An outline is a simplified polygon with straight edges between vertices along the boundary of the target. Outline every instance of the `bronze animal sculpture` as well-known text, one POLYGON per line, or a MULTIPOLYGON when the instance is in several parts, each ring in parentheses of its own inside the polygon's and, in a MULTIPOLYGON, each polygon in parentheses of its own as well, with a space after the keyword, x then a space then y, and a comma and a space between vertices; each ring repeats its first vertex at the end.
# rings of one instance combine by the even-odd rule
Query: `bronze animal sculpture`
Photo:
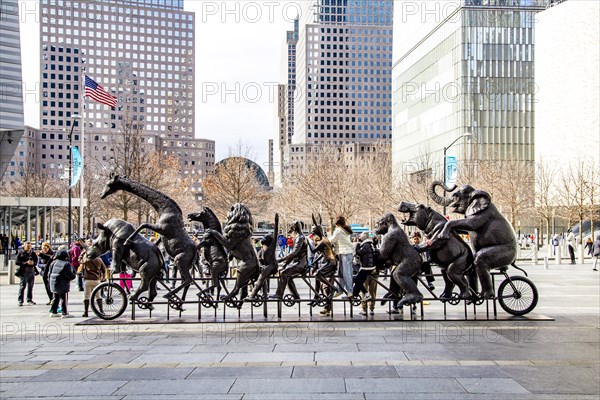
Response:
MULTIPOLYGON (((206 292, 211 291, 216 288, 216 296, 220 299, 221 283, 222 275, 226 273, 228 269, 228 258, 227 253, 223 245, 214 238, 214 236, 205 234, 201 241, 197 245, 198 249, 202 251, 203 257, 208 264, 208 268, 212 279, 211 286, 204 290, 206 292)), ((220 222, 212 210, 204 206, 200 212, 188 214, 188 220, 202 223, 204 230, 211 229, 219 233, 222 233, 220 222)))
POLYGON ((507 266, 515 262, 517 251, 517 241, 512 227, 491 201, 491 197, 487 192, 475 189, 469 185, 463 186, 457 190, 456 186, 449 188, 439 181, 433 181, 429 189, 429 194, 436 203, 454 208, 454 212, 463 215, 467 218, 448 221, 438 236, 437 240, 449 240, 452 230, 464 230, 469 232, 471 242, 474 248, 474 266, 481 285, 481 297, 486 299, 495 297, 490 274, 490 270, 507 266), (441 186, 446 192, 454 192, 451 197, 442 197, 435 193, 436 186, 441 186))
MULTIPOLYGON (((128 298, 132 301, 136 301, 141 293, 148 290, 148 298, 149 302, 153 301, 157 294, 156 287, 157 279, 160 279, 163 268, 164 260, 159 248, 153 243, 147 240, 139 234, 134 234, 135 230, 134 226, 127 222, 119 219, 110 219, 103 224, 99 223, 96 225, 99 230, 99 235, 93 242, 88 251, 97 250, 98 254, 102 254, 110 250, 112 254, 111 268, 113 274, 121 271, 124 263, 128 265, 135 271, 139 273, 141 278, 140 285, 128 298), (133 235, 128 245, 123 244, 133 235)), ((149 306, 152 309, 151 303, 149 306)))
POLYGON ((197 283, 192 279, 191 269, 195 268, 199 258, 195 243, 186 231, 181 209, 174 200, 160 192, 142 184, 114 174, 105 187, 101 195, 101 199, 122 190, 133 194, 147 201, 155 210, 160 215, 156 223, 142 223, 124 243, 126 245, 133 239, 135 234, 144 229, 152 230, 160 235, 166 251, 174 262, 182 277, 182 283, 173 289, 164 297, 174 301, 174 308, 182 310, 181 303, 185 298, 188 286, 193 283, 201 290, 197 283), (181 302, 176 297, 176 293, 184 288, 181 302))
MULTIPOLYGON (((446 300, 451 298, 454 285, 458 286, 460 290, 459 298, 469 298, 472 294, 470 289, 477 292, 477 282, 475 272, 472 267, 473 257, 471 249, 460 237, 456 232, 451 232, 448 241, 435 241, 428 245, 417 247, 417 251, 421 252, 428 251, 432 261, 441 268, 445 283, 445 289, 439 298, 446 300), (469 280, 464 276, 469 270, 469 280)), ((431 238, 441 232, 447 222, 444 216, 431 208, 421 204, 402 202, 398 208, 398 212, 408 214, 408 218, 402 221, 402 225, 415 226, 431 238)))
POLYGON ((277 289, 275 294, 269 297, 273 299, 282 299, 286 285, 295 299, 301 299, 294 282, 294 277, 302 275, 306 272, 307 262, 307 250, 308 248, 307 241, 302 232, 300 221, 294 221, 290 226, 287 232, 294 237, 294 245, 292 251, 286 256, 276 261, 279 263, 284 263, 283 269, 280 271, 277 289))
MULTIPOLYGON (((315 287, 321 292, 324 297, 331 299, 332 295, 333 287, 331 279, 336 273, 338 266, 337 260, 334 253, 332 244, 326 236, 323 227, 320 213, 318 221, 312 214, 313 226, 312 235, 316 245, 312 250, 315 255, 313 266, 313 273, 315 277, 315 287)), ((331 302, 329 301, 325 306, 322 314, 328 314, 331 310, 331 302)), ((317 291, 314 296, 314 300, 309 305, 314 306, 318 305, 318 300, 320 295, 317 291)))
POLYGON ((221 297, 226 301, 233 299, 243 288, 242 297, 246 297, 244 292, 246 292, 248 283, 258 277, 259 271, 259 263, 257 255, 252 242, 252 234, 254 224, 250 210, 243 203, 236 203, 231 208, 227 216, 227 220, 222 234, 217 231, 210 228, 206 230, 206 235, 214 238, 229 251, 229 256, 238 260, 238 273, 234 287, 228 295, 221 297))
POLYGON ((423 297, 416 284, 411 278, 420 272, 422 260, 419 254, 410 243, 406 234, 399 226, 396 219, 393 214, 387 213, 379 219, 376 225, 376 234, 383 235, 380 250, 381 256, 386 264, 396 266, 392 273, 393 279, 390 286, 390 290, 395 293, 388 293, 385 297, 389 298, 399 295, 398 290, 398 286, 403 292, 403 296, 398 304, 399 308, 406 304, 410 305, 420 302, 423 297))
POLYGON ((273 234, 267 234, 261 240, 261 250, 257 253, 261 270, 259 278, 254 284, 253 290, 249 296, 244 299, 244 301, 253 301, 258 297, 258 292, 262 289, 265 296, 267 295, 266 284, 268 278, 278 271, 278 264, 276 259, 277 235, 279 231, 279 214, 275 213, 275 221, 273 234), (264 245, 266 249, 262 248, 264 245))

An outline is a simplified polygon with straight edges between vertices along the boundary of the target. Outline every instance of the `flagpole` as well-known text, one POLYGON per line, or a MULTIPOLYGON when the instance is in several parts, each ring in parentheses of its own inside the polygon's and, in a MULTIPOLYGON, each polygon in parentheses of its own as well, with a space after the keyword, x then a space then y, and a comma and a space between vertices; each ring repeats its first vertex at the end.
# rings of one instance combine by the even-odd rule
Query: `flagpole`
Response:
POLYGON ((85 83, 85 70, 83 67, 82 76, 82 125, 80 134, 81 144, 80 143, 81 151, 81 166, 80 189, 80 216, 79 233, 79 237, 82 238, 83 236, 84 214, 83 210, 84 188, 84 175, 85 177, 84 168, 85 151, 84 148, 85 124, 85 83))

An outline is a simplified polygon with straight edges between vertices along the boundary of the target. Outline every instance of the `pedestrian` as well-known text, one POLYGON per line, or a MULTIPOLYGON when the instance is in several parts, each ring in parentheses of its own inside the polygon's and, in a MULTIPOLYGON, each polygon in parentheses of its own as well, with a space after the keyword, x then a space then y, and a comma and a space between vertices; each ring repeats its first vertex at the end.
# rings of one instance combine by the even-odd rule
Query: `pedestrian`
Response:
POLYGON ((576 239, 574 234, 570 228, 567 232, 568 233, 567 240, 569 253, 571 261, 571 264, 575 264, 575 257, 576 239))
POLYGON ((287 254, 288 254, 293 250, 294 244, 294 238, 291 234, 287 239, 287 254))
POLYGON ((287 239, 280 233, 277 239, 277 242, 279 247, 279 251, 278 258, 281 258, 285 256, 285 249, 287 245, 287 239))
POLYGON ((27 286, 27 292, 26 296, 28 305, 33 305, 37 304, 33 300, 33 289, 35 277, 39 273, 36 268, 37 260, 37 254, 33 251, 31 242, 26 241, 21 251, 17 254, 16 261, 18 268, 15 274, 20 278, 18 301, 19 306, 23 305, 25 290, 27 286))
POLYGON ((106 278, 106 266, 102 260, 97 250, 91 248, 84 252, 81 261, 81 266, 85 275, 84 292, 84 312, 82 317, 88 317, 91 293, 98 284, 106 278))
POLYGON ((336 227, 330 239, 331 244, 334 246, 334 249, 339 258, 339 273, 341 280, 341 285, 338 289, 337 297, 345 292, 347 294, 351 293, 353 289, 352 278, 352 263, 354 248, 350 238, 353 232, 343 216, 339 216, 335 223, 336 227))
POLYGON ((600 236, 599 234, 593 244, 593 250, 592 255, 594 258, 593 271, 598 271, 597 267, 598 261, 600 258, 600 236))
POLYGON ((588 250, 588 255, 592 256, 593 248, 593 242, 591 237, 592 236, 588 237, 586 241, 585 248, 586 249, 588 250))
POLYGON ((50 288, 49 279, 49 275, 50 265, 53 260, 55 254, 51 247, 50 243, 46 242, 42 242, 42 249, 36 253, 38 257, 38 265, 41 269, 41 273, 46 291, 49 299, 48 303, 45 305, 51 305, 53 300, 53 294, 50 288))
MULTIPOLYGON (((422 260, 422 264, 421 271, 425 276, 428 283, 428 287, 430 291, 434 291, 435 287, 433 283, 435 279, 432 273, 431 264, 431 259, 428 251, 420 251, 420 244, 422 240, 422 235, 418 232, 414 232, 412 236, 413 247, 420 253, 422 260)), ((412 278, 417 282, 416 276, 412 278)))
MULTIPOLYGON (((373 243, 369 236, 365 231, 358 236, 359 242, 356 247, 356 258, 358 258, 360 267, 357 275, 355 279, 352 296, 355 298, 359 298, 359 292, 362 293, 361 301, 365 303, 373 298, 364 286, 365 281, 375 272, 373 243)), ((366 312, 361 312, 362 315, 366 315, 366 312)))
POLYGON ((83 282, 84 277, 82 273, 79 272, 80 260, 79 260, 84 248, 84 241, 81 239, 76 239, 72 244, 69 250, 70 262, 73 272, 77 274, 77 282, 79 291, 84 291, 83 282))
POLYGON ((66 249, 62 247, 57 251, 55 259, 51 264, 50 269, 50 286, 53 293, 53 302, 50 309, 50 317, 59 317, 58 311, 59 303, 60 302, 62 317, 67 318, 71 317, 67 309, 68 297, 68 293, 70 290, 70 282, 75 279, 76 275, 71 266, 69 260, 70 259, 69 254, 66 249))
POLYGON ((557 250, 560 244, 560 236, 557 234, 555 234, 552 239, 552 243, 553 249, 552 247, 553 252, 552 256, 556 256, 558 255, 557 250))

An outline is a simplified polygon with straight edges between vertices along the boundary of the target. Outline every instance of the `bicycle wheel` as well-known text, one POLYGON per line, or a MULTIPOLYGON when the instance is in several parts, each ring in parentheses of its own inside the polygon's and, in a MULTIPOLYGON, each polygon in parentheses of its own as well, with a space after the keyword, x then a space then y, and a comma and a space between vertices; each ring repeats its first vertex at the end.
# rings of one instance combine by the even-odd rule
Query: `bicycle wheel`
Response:
POLYGON ((127 296, 123 288, 121 288, 118 284, 111 282, 105 282, 98 285, 91 293, 90 304, 94 313, 100 318, 107 320, 112 320, 117 318, 123 314, 127 306, 127 296))
POLYGON ((536 307, 538 300, 538 292, 534 283, 527 278, 519 276, 513 276, 503 281, 500 285, 498 291, 498 300, 501 306, 507 313, 518 316, 524 315, 530 312, 536 307))

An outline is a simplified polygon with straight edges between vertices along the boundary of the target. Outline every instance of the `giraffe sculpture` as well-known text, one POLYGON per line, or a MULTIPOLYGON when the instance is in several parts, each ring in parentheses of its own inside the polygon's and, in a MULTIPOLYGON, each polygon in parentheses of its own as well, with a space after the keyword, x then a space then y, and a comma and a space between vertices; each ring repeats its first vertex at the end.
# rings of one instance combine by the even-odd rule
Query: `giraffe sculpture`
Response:
POLYGON ((143 229, 150 229, 160 235, 166 251, 173 260, 181 275, 182 279, 181 284, 173 289, 164 297, 169 299, 173 308, 183 311, 182 306, 188 288, 193 282, 201 290, 192 277, 190 271, 198 261, 198 254, 195 244, 185 229, 182 211, 175 201, 159 191, 115 174, 110 178, 101 195, 101 199, 122 190, 137 196, 147 201, 160 216, 155 224, 147 223, 141 224, 129 238, 125 241, 125 245, 143 229), (175 295, 180 289, 184 289, 181 300, 175 295))

